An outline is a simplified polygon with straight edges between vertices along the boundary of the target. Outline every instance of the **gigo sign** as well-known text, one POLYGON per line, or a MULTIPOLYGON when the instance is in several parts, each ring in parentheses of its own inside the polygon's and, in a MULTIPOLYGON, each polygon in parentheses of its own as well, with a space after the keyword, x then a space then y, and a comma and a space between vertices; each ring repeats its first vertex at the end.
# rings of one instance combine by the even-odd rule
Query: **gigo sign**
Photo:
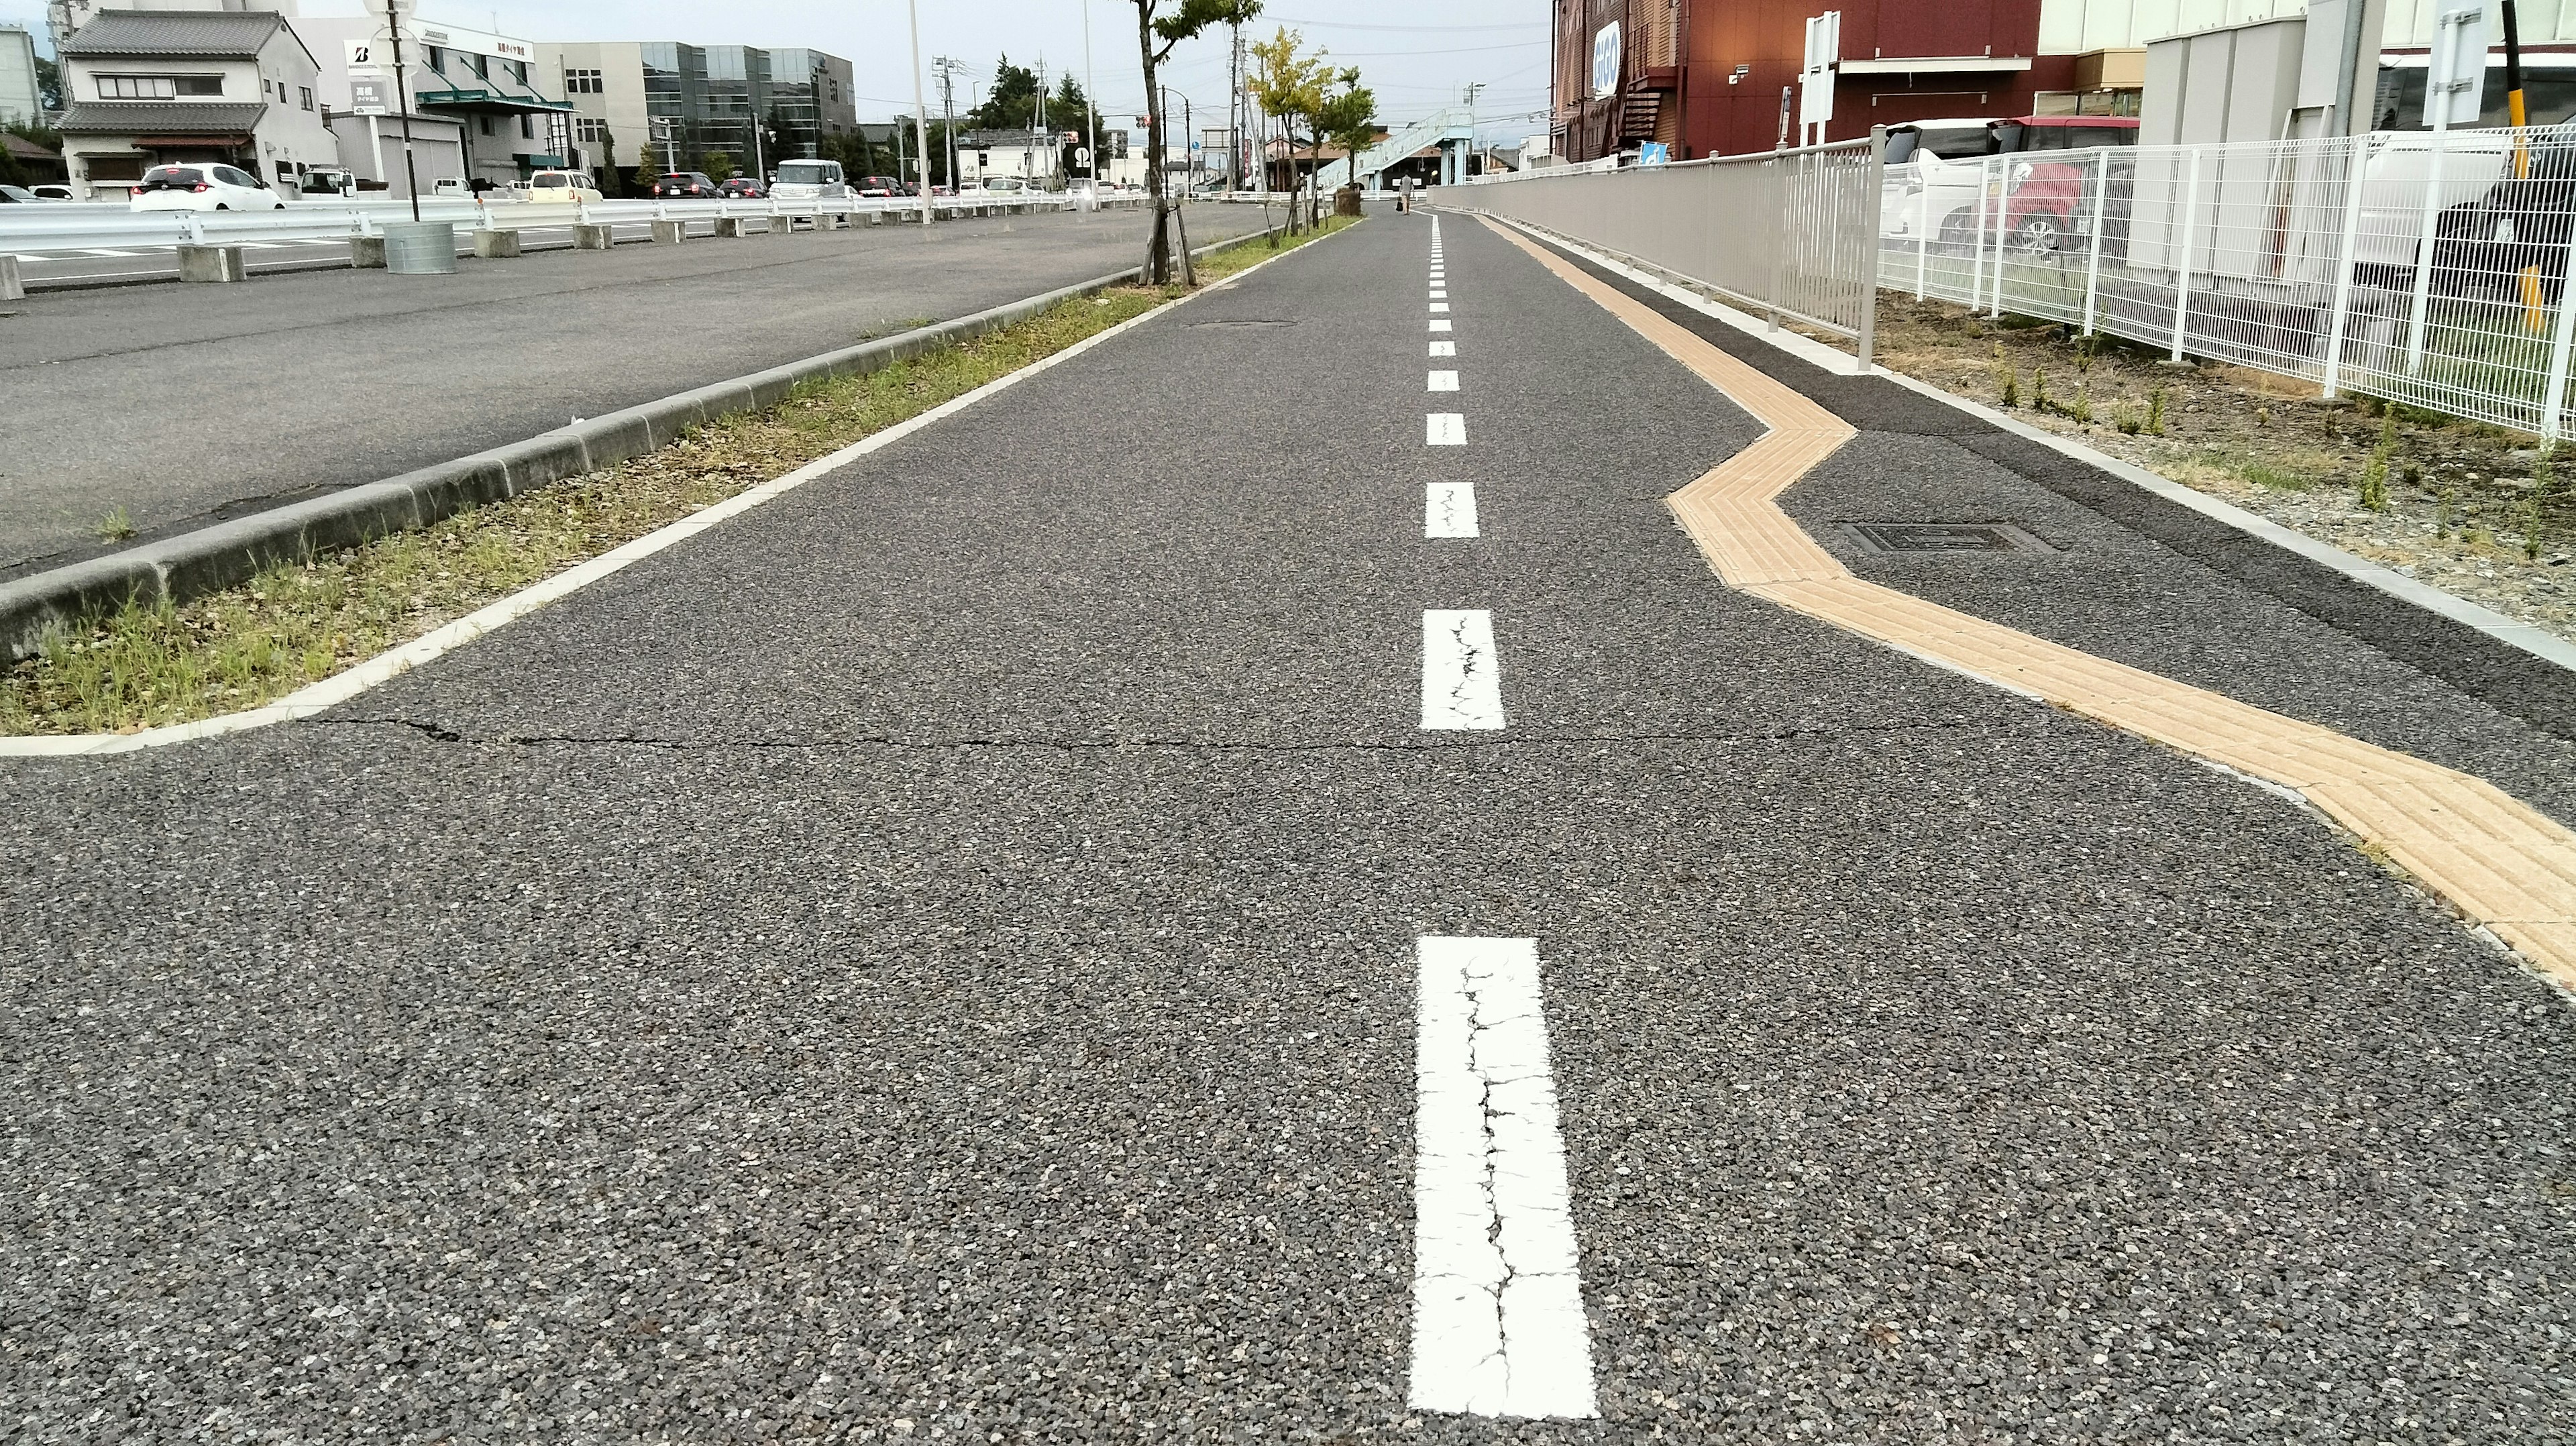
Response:
POLYGON ((1614 20, 1596 33, 1593 49, 1591 86, 1594 97, 1604 97, 1614 94, 1619 86, 1621 63, 1621 25, 1614 20))

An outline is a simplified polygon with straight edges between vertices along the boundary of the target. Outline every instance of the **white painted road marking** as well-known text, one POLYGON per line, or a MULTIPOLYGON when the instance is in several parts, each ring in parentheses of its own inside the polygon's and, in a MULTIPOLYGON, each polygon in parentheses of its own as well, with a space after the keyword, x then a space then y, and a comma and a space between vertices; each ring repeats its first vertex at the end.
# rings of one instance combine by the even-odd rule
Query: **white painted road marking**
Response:
POLYGON ((1429 292, 1430 299, 1437 300, 1445 299, 1448 296, 1445 290, 1435 289, 1429 292))
POLYGON ((1426 485, 1424 536, 1428 539, 1447 538, 1475 538, 1479 536, 1475 497, 1472 485, 1464 483, 1433 483, 1426 485))
POLYGON ((1441 302, 1434 302, 1430 304, 1429 309, 1432 314, 1438 314, 1447 313, 1450 309, 1448 304, 1441 302))
POLYGON ((1408 1402, 1413 1409, 1495 1416, 1589 1418, 1597 1415, 1590 1350, 1534 939, 1425 936, 1418 939, 1416 1218, 1413 1340, 1408 1402))
POLYGON ((1429 331, 1433 333, 1444 333, 1452 331, 1452 322, 1445 319, 1434 319, 1429 322, 1429 331))
POLYGON ((1424 645, 1420 727, 1425 730, 1500 729, 1506 726, 1499 694, 1498 662, 1492 637, 1490 613, 1484 610, 1427 610, 1424 615, 1424 645))
POLYGON ((1450 341, 1434 341, 1429 343, 1428 355, 1435 358, 1446 357, 1452 357, 1456 356, 1455 343, 1450 341))
POLYGON ((1459 392, 1458 373, 1453 370, 1432 370, 1427 373, 1427 392, 1459 392))
POLYGON ((81 254, 98 257, 127 258, 143 254, 137 251, 101 248, 77 248, 81 254))
POLYGON ((1426 415, 1426 445, 1465 445, 1466 439, 1462 414, 1431 413, 1426 415))

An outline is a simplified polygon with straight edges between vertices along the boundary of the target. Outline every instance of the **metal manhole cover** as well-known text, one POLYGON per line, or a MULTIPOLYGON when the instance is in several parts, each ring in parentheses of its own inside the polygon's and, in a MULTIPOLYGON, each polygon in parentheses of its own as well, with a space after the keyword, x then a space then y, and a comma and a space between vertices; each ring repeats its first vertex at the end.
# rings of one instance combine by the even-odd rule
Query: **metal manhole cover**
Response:
POLYGON ((2021 527, 2008 523, 1955 524, 1854 522, 1841 524, 1841 530, 1869 552, 1885 555, 1947 555, 2001 553, 2051 553, 2056 550, 2021 527))

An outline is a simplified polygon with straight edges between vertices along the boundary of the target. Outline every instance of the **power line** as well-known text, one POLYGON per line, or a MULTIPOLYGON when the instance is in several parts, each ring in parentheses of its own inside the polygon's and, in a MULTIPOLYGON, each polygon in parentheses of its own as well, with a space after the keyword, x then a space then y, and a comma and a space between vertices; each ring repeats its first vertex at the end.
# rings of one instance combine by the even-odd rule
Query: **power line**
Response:
POLYGON ((1545 29, 1549 25, 1547 21, 1532 21, 1506 24, 1430 25, 1384 25, 1349 22, 1310 20, 1264 16, 1288 25, 1319 28, 1387 32, 1432 33, 1474 31, 1545 29))

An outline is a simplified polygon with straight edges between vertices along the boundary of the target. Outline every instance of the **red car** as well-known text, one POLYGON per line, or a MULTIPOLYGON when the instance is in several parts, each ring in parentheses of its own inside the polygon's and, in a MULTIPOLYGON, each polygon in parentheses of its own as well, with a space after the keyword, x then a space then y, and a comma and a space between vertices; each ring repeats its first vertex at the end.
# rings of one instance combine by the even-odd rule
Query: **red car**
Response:
POLYGON ((769 193, 758 180, 747 176, 735 176, 724 181, 718 189, 720 195, 734 199, 765 199, 769 193))
MULTIPOLYGON (((2005 244, 2024 256, 2044 256, 2070 244, 2070 238, 2090 237, 2098 162, 2090 152, 2098 148, 2127 148, 2137 144, 2140 121, 2134 117, 2070 116, 2029 116, 1994 124, 1996 154, 2027 157, 2008 164, 2003 220, 2005 244)), ((2128 172, 2115 169, 2110 175, 2113 228, 2124 234, 2128 172)))

